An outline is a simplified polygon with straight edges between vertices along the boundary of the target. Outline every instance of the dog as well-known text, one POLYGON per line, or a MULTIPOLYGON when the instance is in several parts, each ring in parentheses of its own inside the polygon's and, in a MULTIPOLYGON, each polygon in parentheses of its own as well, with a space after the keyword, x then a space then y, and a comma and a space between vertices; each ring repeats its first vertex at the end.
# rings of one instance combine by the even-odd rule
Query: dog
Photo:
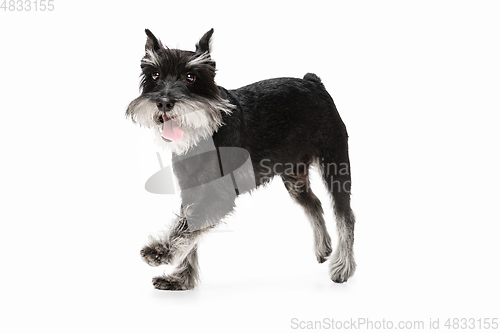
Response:
POLYGON ((215 227, 234 210, 236 197, 261 187, 277 176, 281 177, 292 199, 303 208, 313 229, 316 259, 320 264, 328 260, 332 282, 345 283, 355 272, 356 266, 353 251, 355 218, 350 205, 351 189, 351 172, 348 151, 348 134, 332 98, 326 90, 320 78, 309 72, 302 78, 278 78, 261 81, 231 91, 215 84, 216 64, 211 55, 211 40, 213 29, 204 34, 193 51, 168 48, 146 28, 145 54, 141 61, 141 94, 129 104, 125 115, 134 122, 152 130, 158 145, 172 152, 172 168, 179 184, 182 202, 180 211, 168 230, 148 243, 140 252, 142 259, 151 266, 174 265, 172 274, 152 278, 154 287, 163 290, 187 290, 195 288, 199 281, 198 244, 200 237, 215 227), (309 174, 311 165, 317 167, 330 194, 336 219, 338 242, 336 250, 332 255, 331 239, 325 225, 321 202, 310 189, 309 174))

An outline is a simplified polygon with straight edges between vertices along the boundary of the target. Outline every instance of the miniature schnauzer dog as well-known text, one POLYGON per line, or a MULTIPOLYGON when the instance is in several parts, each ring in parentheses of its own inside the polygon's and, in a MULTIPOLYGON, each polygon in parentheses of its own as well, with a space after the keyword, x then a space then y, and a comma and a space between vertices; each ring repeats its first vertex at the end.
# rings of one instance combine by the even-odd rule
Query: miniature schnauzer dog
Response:
POLYGON ((141 62, 141 95, 130 103, 125 114, 134 122, 152 130, 158 144, 172 152, 172 167, 180 188, 182 204, 178 215, 165 233, 151 240, 140 252, 144 261, 153 267, 166 264, 175 266, 173 273, 153 278, 154 288, 165 290, 190 290, 200 281, 197 250, 200 237, 215 227, 234 210, 236 197, 266 184, 275 176, 281 177, 292 199, 303 207, 313 229, 316 258, 320 264, 328 259, 331 279, 337 283, 346 282, 353 274, 356 267, 353 252, 355 218, 350 206, 351 181, 347 131, 334 103, 318 76, 309 72, 302 78, 277 78, 258 82, 231 91, 215 84, 216 65, 210 51, 211 29, 198 41, 195 52, 168 48, 148 30, 144 56, 141 62), (311 165, 317 166, 330 195, 337 225, 338 244, 332 256, 331 239, 326 229, 321 202, 310 189, 309 170, 311 165))

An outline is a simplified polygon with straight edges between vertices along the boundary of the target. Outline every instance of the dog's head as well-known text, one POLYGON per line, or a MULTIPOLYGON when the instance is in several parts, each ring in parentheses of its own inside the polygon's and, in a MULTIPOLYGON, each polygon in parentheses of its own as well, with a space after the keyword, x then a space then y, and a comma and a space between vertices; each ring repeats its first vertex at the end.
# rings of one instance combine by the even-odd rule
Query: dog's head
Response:
POLYGON ((146 53, 141 62, 142 73, 141 78, 141 95, 130 103, 125 114, 132 119, 132 121, 148 128, 152 128, 157 137, 157 142, 168 142, 167 147, 177 154, 185 153, 192 146, 202 139, 211 136, 222 124, 222 112, 229 113, 232 107, 230 103, 220 97, 219 88, 214 81, 216 69, 215 64, 210 55, 210 40, 213 33, 213 29, 207 32, 200 40, 196 46, 196 52, 167 48, 150 31, 146 29, 147 39, 145 49, 146 53))

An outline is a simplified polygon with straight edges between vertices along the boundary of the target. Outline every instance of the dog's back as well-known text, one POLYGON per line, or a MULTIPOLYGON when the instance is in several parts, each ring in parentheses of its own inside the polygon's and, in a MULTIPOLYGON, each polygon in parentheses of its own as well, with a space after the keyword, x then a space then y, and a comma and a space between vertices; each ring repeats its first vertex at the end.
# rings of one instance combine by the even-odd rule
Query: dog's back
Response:
POLYGON ((214 141, 217 146, 223 146, 242 147, 248 151, 254 162, 254 169, 259 170, 264 163, 271 165, 293 163, 312 163, 313 159, 331 155, 335 147, 347 145, 347 131, 332 99, 318 76, 309 72, 303 79, 293 78, 278 78, 261 81, 233 90, 223 90, 224 97, 237 107, 228 115, 224 115, 223 120, 226 125, 221 127, 218 132, 214 134, 214 141))

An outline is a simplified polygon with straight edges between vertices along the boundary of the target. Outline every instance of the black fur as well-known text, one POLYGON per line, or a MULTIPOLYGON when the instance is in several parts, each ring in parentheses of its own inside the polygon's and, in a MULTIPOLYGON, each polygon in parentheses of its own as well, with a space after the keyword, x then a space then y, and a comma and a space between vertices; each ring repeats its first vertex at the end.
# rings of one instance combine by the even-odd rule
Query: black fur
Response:
MULTIPOLYGON (((138 120, 140 112, 145 112, 141 103, 156 103, 167 98, 173 105, 191 102, 205 104, 204 111, 213 126, 210 137, 197 141, 195 145, 173 156, 173 167, 181 189, 182 205, 179 217, 165 237, 153 241, 141 251, 142 258, 151 265, 168 264, 175 258, 180 259, 176 272, 170 276, 155 278, 153 282, 157 289, 185 290, 193 288, 198 280, 197 238, 233 211, 236 196, 267 183, 275 176, 280 176, 293 199, 304 208, 313 227, 317 261, 325 262, 332 252, 331 241, 324 222, 322 204, 309 187, 309 169, 312 164, 316 164, 331 195, 337 220, 339 243, 336 252, 330 259, 331 277, 334 282, 345 282, 353 274, 356 267, 352 250, 354 237, 354 216, 350 207, 351 173, 348 152, 348 133, 331 97, 318 76, 311 73, 306 74, 303 79, 291 78, 279 78, 262 81, 234 90, 228 90, 215 84, 216 63, 210 58, 210 40, 213 33, 213 28, 203 36, 196 46, 196 52, 165 48, 155 36, 147 29, 146 55, 141 64, 143 75, 141 81, 142 95, 130 104, 126 115, 138 120), (251 163, 251 178, 255 186, 242 188, 232 172, 245 163, 247 157, 251 163), (212 185, 220 179, 226 179, 218 185, 212 185), (192 230, 190 222, 194 222, 197 227, 192 230), (191 82, 192 74, 196 79, 191 82)), ((151 116, 158 126, 163 122, 162 114, 175 114, 175 107, 172 112, 155 110, 151 116)))

